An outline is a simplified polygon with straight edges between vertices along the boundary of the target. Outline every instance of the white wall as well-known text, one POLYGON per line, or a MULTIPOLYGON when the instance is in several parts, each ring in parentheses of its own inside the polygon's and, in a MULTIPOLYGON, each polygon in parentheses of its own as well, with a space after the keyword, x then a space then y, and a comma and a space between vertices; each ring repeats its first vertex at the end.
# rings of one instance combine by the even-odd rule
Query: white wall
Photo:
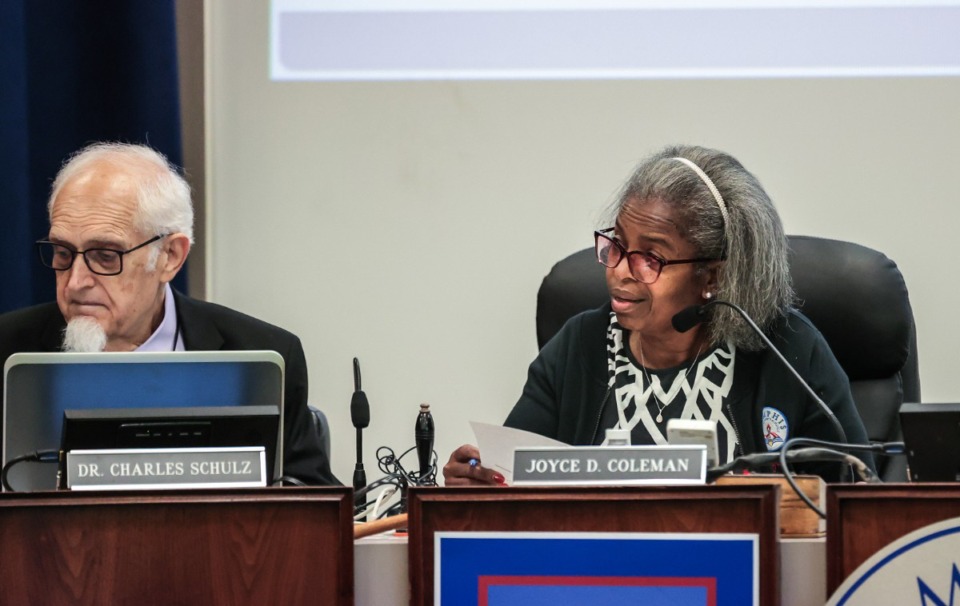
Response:
POLYGON ((431 403, 438 429, 437 450, 443 462, 454 447, 472 438, 467 421, 501 422, 517 397, 536 349, 534 318, 536 288, 552 264, 566 254, 590 245, 600 212, 639 159, 669 142, 699 143, 731 152, 760 178, 779 207, 788 232, 851 240, 882 250, 898 263, 906 278, 917 320, 924 401, 960 400, 951 378, 960 349, 954 311, 960 293, 955 232, 959 223, 960 78, 661 81, 394 83, 277 83, 268 81, 268 0, 208 4, 208 269, 208 298, 290 329, 302 337, 310 368, 311 402, 327 411, 334 434, 334 471, 348 484, 352 475, 354 436, 349 414, 353 356, 360 358, 373 421, 365 435, 367 476, 377 478, 374 446, 411 447, 419 402, 431 403))

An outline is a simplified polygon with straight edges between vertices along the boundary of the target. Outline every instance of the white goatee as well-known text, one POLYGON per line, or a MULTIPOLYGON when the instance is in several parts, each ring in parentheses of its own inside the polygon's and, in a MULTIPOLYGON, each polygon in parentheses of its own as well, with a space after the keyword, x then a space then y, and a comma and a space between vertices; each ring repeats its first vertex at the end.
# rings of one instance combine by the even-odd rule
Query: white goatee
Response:
POLYGON ((66 352, 102 352, 107 344, 107 337, 105 331, 94 319, 82 316, 73 319, 68 323, 64 331, 62 350, 66 352))

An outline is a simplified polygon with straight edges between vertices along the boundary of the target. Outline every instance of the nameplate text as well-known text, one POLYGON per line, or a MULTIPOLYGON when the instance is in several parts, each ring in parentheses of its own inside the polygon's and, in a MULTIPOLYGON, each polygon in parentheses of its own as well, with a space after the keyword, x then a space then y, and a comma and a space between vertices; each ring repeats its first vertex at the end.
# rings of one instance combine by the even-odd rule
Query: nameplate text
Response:
POLYGON ((179 488, 250 487, 266 486, 266 470, 265 449, 261 447, 247 447, 225 448, 209 448, 127 449, 92 450, 74 450, 66 453, 67 488, 74 490, 101 490, 179 488))
POLYGON ((544 448, 516 448, 514 458, 513 485, 660 485, 705 484, 706 474, 706 447, 702 445, 672 445, 666 446, 584 447, 544 448))

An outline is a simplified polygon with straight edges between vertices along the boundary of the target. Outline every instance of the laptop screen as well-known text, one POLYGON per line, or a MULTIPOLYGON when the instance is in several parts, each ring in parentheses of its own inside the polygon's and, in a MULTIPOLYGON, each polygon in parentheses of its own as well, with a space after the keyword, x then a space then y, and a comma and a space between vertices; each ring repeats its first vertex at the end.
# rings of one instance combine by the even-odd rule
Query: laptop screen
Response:
MULTIPOLYGON (((268 457, 282 452, 284 361, 278 353, 270 351, 215 351, 209 352, 49 353, 20 353, 10 356, 4 368, 2 459, 4 465, 13 458, 40 450, 59 449, 65 411, 94 409, 247 406, 276 406, 280 412, 276 453, 268 453, 268 457)), ((57 464, 21 463, 11 468, 8 478, 10 485, 18 491, 56 489, 57 464)), ((275 476, 282 475, 282 457, 276 456, 275 476)))
POLYGON ((913 482, 954 482, 960 480, 960 404, 927 404, 905 403, 900 408, 900 419, 907 456, 909 477, 913 482))

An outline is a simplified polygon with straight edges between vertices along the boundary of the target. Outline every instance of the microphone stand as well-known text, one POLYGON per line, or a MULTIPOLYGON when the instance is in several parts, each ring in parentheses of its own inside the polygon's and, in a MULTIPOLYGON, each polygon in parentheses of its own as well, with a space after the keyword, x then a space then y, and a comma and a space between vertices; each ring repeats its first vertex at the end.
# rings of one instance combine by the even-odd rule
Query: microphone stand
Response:
MULTIPOLYGON (((696 311, 696 323, 702 322, 707 308, 716 305, 726 306, 738 313, 760 338, 766 346, 792 375, 819 407, 833 426, 843 443, 848 443, 845 431, 834 413, 788 361, 747 313, 747 312, 735 304, 721 300, 712 300, 698 307, 696 311)), ((677 317, 686 313, 685 309, 674 317, 674 328, 680 332, 684 332, 696 325, 684 326, 677 322, 677 317)))
POLYGON ((361 378, 359 362, 356 356, 353 361, 355 391, 351 401, 351 419, 356 431, 356 463, 353 476, 354 500, 355 507, 361 506, 364 502, 364 497, 361 491, 367 484, 364 466, 362 460, 362 429, 368 426, 370 417, 369 404, 365 394, 361 388, 361 378))

